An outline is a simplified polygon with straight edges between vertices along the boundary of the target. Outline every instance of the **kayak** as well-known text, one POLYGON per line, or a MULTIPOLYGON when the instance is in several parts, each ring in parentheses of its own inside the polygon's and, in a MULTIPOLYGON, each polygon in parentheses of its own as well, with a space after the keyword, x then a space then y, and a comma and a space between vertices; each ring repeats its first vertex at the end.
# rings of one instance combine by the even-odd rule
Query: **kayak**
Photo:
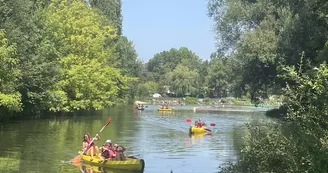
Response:
POLYGON ((144 108, 135 108, 138 110, 144 110, 144 108))
POLYGON ((206 126, 201 127, 191 126, 189 129, 189 131, 191 134, 196 133, 205 133, 206 131, 206 126))
POLYGON ((166 109, 160 109, 162 108, 158 109, 158 111, 171 111, 174 110, 170 108, 166 109))
POLYGON ((91 160, 91 156, 85 155, 83 155, 81 151, 77 152, 80 154, 81 158, 82 161, 86 163, 98 166, 103 167, 114 169, 124 170, 133 171, 143 171, 145 166, 145 163, 143 159, 131 158, 127 158, 127 160, 123 161, 110 160, 103 162, 105 163, 100 163, 101 161, 101 159, 96 156, 94 156, 93 160, 91 160))

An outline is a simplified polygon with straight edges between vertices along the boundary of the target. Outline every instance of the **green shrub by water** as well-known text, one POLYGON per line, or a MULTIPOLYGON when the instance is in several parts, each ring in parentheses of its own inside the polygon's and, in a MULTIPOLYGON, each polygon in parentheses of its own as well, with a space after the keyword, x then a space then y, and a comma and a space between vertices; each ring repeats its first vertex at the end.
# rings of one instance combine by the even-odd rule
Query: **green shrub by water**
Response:
POLYGON ((260 126, 248 126, 247 133, 244 138, 246 144, 240 148, 240 157, 236 163, 223 168, 220 172, 224 173, 263 172, 279 173, 286 172, 293 173, 306 172, 321 173, 328 172, 328 123, 327 119, 328 115, 328 90, 328 69, 326 64, 322 64, 317 70, 312 70, 307 73, 299 73, 293 68, 285 68, 286 72, 285 78, 297 85, 287 85, 285 92, 285 97, 284 104, 287 109, 286 120, 278 123, 260 126))

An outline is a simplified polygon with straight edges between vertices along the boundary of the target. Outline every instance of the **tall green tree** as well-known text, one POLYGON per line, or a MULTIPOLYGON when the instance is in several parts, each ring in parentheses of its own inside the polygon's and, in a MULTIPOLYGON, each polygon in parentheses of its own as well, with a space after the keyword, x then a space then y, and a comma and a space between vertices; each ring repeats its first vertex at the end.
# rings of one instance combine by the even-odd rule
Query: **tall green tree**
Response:
POLYGON ((231 92, 232 87, 231 89, 230 82, 231 82, 230 77, 231 77, 233 72, 230 68, 230 63, 229 59, 218 53, 213 53, 211 56, 210 62, 208 66, 208 74, 205 79, 206 84, 209 90, 209 94, 212 98, 217 96, 222 97, 227 97, 229 92, 231 92))
POLYGON ((161 82, 166 85, 169 83, 167 74, 171 72, 176 68, 178 64, 183 63, 185 67, 186 66, 192 70, 200 68, 201 62, 200 58, 197 55, 187 48, 183 47, 179 48, 181 49, 177 49, 173 48, 168 51, 164 51, 154 55, 154 56, 147 64, 147 68, 153 77, 154 80, 157 81, 161 82))
POLYGON ((198 84, 199 86, 198 80, 199 82, 199 76, 196 70, 191 70, 187 67, 181 64, 179 64, 171 73, 169 78, 171 82, 170 83, 170 89, 172 93, 173 91, 175 95, 179 97, 182 97, 186 95, 191 95, 195 96, 196 92, 199 87, 198 84))
POLYGON ((59 79, 52 88, 52 99, 49 104, 50 110, 57 111, 70 111, 82 109, 101 109, 106 106, 113 105, 119 98, 119 93, 126 88, 126 83, 131 79, 121 75, 119 70, 115 69, 110 63, 110 58, 113 53, 113 45, 108 44, 111 40, 116 38, 115 28, 109 25, 106 18, 96 13, 79 0, 58 0, 53 2, 45 10, 46 22, 46 26, 48 30, 48 38, 54 42, 58 52, 58 59, 61 67, 59 79))

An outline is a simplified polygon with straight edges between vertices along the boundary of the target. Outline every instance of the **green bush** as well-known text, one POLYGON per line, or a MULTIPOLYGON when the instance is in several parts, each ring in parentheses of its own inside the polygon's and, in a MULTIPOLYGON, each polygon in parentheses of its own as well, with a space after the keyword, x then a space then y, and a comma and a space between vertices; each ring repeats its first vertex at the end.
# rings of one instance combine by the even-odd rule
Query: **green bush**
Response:
POLYGON ((203 101, 205 105, 206 103, 207 105, 211 103, 211 101, 207 96, 206 99, 205 97, 203 101))
POLYGON ((198 103, 198 99, 193 97, 187 96, 185 100, 186 104, 197 104, 198 103))
POLYGON ((221 98, 221 103, 225 104, 226 102, 227 104, 227 99, 225 98, 221 98))
POLYGON ((232 104, 236 105, 240 105, 241 104, 239 100, 236 98, 232 98, 234 99, 231 99, 232 104))
MULTIPOLYGON (((241 148, 240 156, 238 162, 222 169, 221 172, 226 173, 239 172, 237 173, 266 172, 274 173, 287 172, 291 173, 306 172, 321 173, 328 172, 328 137, 328 123, 327 119, 328 115, 328 68, 326 64, 321 64, 319 68, 305 72, 296 71, 294 67, 284 68, 285 72, 283 77, 293 85, 287 84, 284 94, 284 104, 287 107, 280 110, 286 109, 286 121, 278 122, 281 123, 277 125, 253 126, 248 126, 247 130, 247 134, 244 139, 247 144, 241 148)), ((279 112, 276 110, 270 113, 279 112)))

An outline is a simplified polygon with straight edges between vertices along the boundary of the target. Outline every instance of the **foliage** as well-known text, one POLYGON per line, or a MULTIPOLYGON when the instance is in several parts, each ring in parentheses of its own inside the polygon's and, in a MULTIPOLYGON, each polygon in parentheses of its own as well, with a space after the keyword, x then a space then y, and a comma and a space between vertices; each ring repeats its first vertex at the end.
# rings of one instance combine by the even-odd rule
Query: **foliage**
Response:
POLYGON ((137 77, 141 76, 142 68, 142 62, 141 62, 137 60, 137 56, 138 56, 134 47, 133 42, 129 41, 126 36, 121 36, 118 41, 117 50, 118 55, 119 55, 115 61, 116 67, 121 70, 121 73, 127 75, 135 77, 137 77))
POLYGON ((10 56, 5 55, 6 61, 0 61, 8 65, 7 59, 11 61, 11 67, 7 69, 6 80, 1 80, 2 85, 0 89, 1 95, 1 106, 10 107, 9 114, 13 111, 23 111, 22 115, 39 114, 43 111, 51 110, 60 111, 71 111, 79 109, 99 109, 126 100, 134 100, 135 92, 139 82, 135 83, 138 77, 141 82, 146 81, 145 76, 149 76, 145 71, 144 63, 136 59, 137 55, 132 42, 122 35, 122 29, 121 0, 96 1, 64 0, 55 0, 51 1, 45 0, 18 0, 16 1, 3 1, 0 5, 0 26, 6 33, 7 52, 10 56))
POLYGON ((224 54, 236 62, 237 66, 229 65, 234 71, 230 74, 235 77, 234 91, 240 94, 240 90, 245 93, 249 92, 253 101, 258 102, 260 98, 265 98, 273 94, 281 94, 281 88, 284 87, 285 81, 278 77, 281 67, 285 65, 295 65, 300 59, 300 53, 304 51, 306 61, 309 60, 316 64, 324 61, 325 48, 324 44, 327 42, 328 25, 326 17, 327 12, 322 9, 327 6, 327 2, 323 0, 315 1, 308 0, 300 1, 295 0, 289 1, 266 0, 262 1, 238 0, 209 0, 209 16, 214 20, 218 43, 218 52, 224 52, 224 54))
POLYGON ((152 95, 153 94, 157 92, 159 87, 158 83, 157 83, 153 81, 149 81, 145 83, 139 83, 138 87, 137 88, 137 95, 140 99, 141 98, 151 97, 152 95))
POLYGON ((185 99, 186 104, 197 104, 198 100, 198 99, 193 97, 187 96, 185 99))
POLYGON ((183 63, 183 66, 186 66, 191 69, 197 69, 197 67, 201 62, 198 56, 188 49, 184 47, 179 48, 181 49, 175 49, 173 48, 168 51, 164 51, 154 55, 154 56, 147 64, 147 68, 149 72, 153 74, 155 82, 156 81, 164 81, 161 83, 165 83, 166 75, 167 74, 171 72, 176 68, 178 64, 183 63))
POLYGON ((327 124, 328 109, 327 105, 328 99, 328 68, 327 64, 322 64, 310 70, 304 70, 305 65, 301 65, 297 68, 293 67, 284 67, 285 74, 281 76, 289 81, 285 90, 284 104, 287 108, 287 122, 273 127, 269 125, 259 127, 249 126, 249 133, 245 139, 248 143, 246 146, 242 147, 241 156, 237 163, 224 168, 221 172, 327 172, 327 164, 321 164, 327 162, 328 145, 327 144, 328 135, 327 124))
POLYGON ((2 30, 0 30, 0 65, 1 69, 0 74, 0 106, 6 108, 10 111, 19 111, 22 109, 20 101, 21 101, 21 97, 20 93, 16 90, 18 85, 18 79, 20 75, 20 71, 18 68, 18 60, 13 57, 15 53, 15 46, 13 45, 8 45, 8 40, 5 36, 5 32, 2 30))
POLYGON ((108 20, 110 20, 112 25, 117 29, 117 33, 120 37, 122 34, 122 14, 121 10, 122 12, 121 6, 122 8, 122 1, 120 0, 89 0, 91 6, 99 10, 101 14, 105 15, 106 16, 108 20))
MULTIPOLYGON (((249 126, 246 135, 244 139, 249 142, 241 149, 240 157, 236 165, 231 165, 224 168, 220 171, 225 173, 250 172, 300 172, 299 165, 303 160, 297 158, 299 150, 303 150, 292 139, 291 137, 287 137, 281 134, 283 133, 281 127, 259 126, 249 126)), ((306 159, 304 157, 304 162, 306 159)))
POLYGON ((173 93, 177 96, 193 95, 198 87, 198 76, 197 72, 193 71, 190 71, 188 67, 181 64, 179 64, 170 74, 169 80, 170 78, 170 83, 171 89, 175 92, 173 93))
POLYGON ((59 81, 54 84, 52 94, 53 99, 49 103, 51 111, 70 111, 82 109, 101 109, 109 105, 113 105, 118 98, 120 90, 126 89, 126 83, 131 79, 121 75, 119 71, 110 65, 110 59, 109 58, 112 53, 112 46, 108 43, 116 37, 115 31, 111 26, 106 24, 106 20, 86 6, 79 0, 73 1, 63 0, 61 1, 55 1, 49 5, 45 12, 46 20, 46 26, 48 30, 48 35, 49 39, 54 41, 58 51, 58 58, 61 68, 59 81))
POLYGON ((129 90, 125 90, 127 91, 121 93, 121 97, 125 98, 125 100, 129 102, 133 102, 136 97, 140 96, 137 91, 138 89, 138 84, 145 81, 144 76, 145 67, 143 63, 139 60, 137 58, 137 54, 132 41, 129 41, 127 37, 123 36, 120 36, 117 41, 115 47, 116 45, 116 54, 115 52, 114 60, 112 60, 113 64, 116 68, 120 70, 121 74, 126 75, 132 77, 134 77, 134 80, 128 83, 129 90), (137 78, 140 79, 136 83, 137 78))
POLYGON ((230 60, 226 58, 221 54, 217 53, 213 53, 210 60, 209 65, 208 74, 205 78, 205 82, 209 88, 209 92, 210 96, 214 97, 216 96, 223 97, 227 97, 229 92, 232 92, 232 88, 230 84, 231 84, 230 75, 232 72, 230 67, 229 69, 229 65, 231 62, 230 60))

